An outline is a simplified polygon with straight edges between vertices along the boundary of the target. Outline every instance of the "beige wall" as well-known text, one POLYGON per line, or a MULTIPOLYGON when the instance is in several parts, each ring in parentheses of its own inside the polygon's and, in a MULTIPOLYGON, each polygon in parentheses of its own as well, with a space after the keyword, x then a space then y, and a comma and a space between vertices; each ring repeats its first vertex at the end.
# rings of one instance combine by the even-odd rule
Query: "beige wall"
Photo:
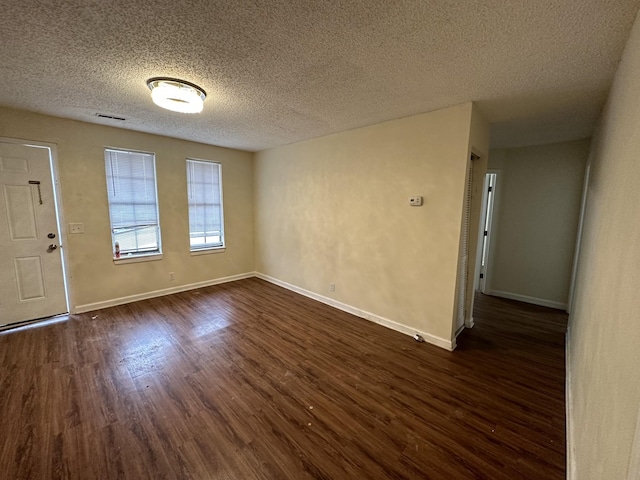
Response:
POLYGON ((254 271, 254 251, 258 271, 449 342, 451 341, 459 242, 466 163, 471 149, 483 158, 475 167, 485 168, 489 126, 471 104, 455 107, 259 153, 253 182, 253 154, 168 138, 8 109, 0 109, 0 136, 56 144, 65 224, 84 222, 85 234, 66 236, 65 249, 70 269, 72 308, 98 307, 106 302, 254 271), (119 265, 113 263, 106 194, 103 150, 105 146, 155 152, 164 259, 157 261, 119 265), (225 219, 227 246, 225 253, 191 257, 188 247, 188 224, 184 157, 209 159, 223 162, 225 219), (408 196, 421 194, 426 199, 424 207, 409 207, 408 196), (255 226, 261 230, 254 243, 254 193, 257 212, 255 226), (336 293, 328 292, 328 283, 336 283, 336 293), (169 272, 175 272, 175 281, 169 281, 169 272))
MULTIPOLYGON (((261 152, 256 155, 255 169, 256 261, 257 271, 290 284, 445 340, 451 340, 461 218, 472 112, 472 104, 465 105, 393 121, 261 152), (407 200, 413 195, 423 195, 424 207, 410 207, 407 200), (336 292, 329 292, 329 283, 336 283, 336 292)), ((478 127, 476 143, 483 147, 488 140, 488 129, 478 127)))
POLYGON ((253 232, 252 153, 237 151, 126 130, 95 125, 15 110, 2 108, 0 112, 0 137, 17 138, 56 144, 58 166, 65 222, 83 222, 85 234, 68 235, 65 250, 69 262, 72 293, 72 307, 165 289, 254 271, 253 232), (163 260, 115 266, 113 262, 103 152, 105 146, 155 152, 162 241, 164 255, 163 260), (223 253, 191 257, 189 252, 185 157, 221 161, 224 189, 224 210, 227 250, 223 253), (169 281, 168 272, 175 272, 175 281, 169 281))
POLYGON ((494 216, 491 241, 493 245, 489 275, 488 293, 500 295, 512 295, 521 300, 566 309, 568 299, 574 255, 585 166, 589 150, 589 139, 577 141, 502 150, 492 150, 489 168, 499 170, 499 184, 496 190, 499 215, 494 216))
POLYGON ((636 439, 636 451, 631 450, 640 404, 640 324, 639 320, 640 298, 638 293, 640 282, 640 105, 637 81, 640 77, 640 23, 637 18, 620 65, 592 147, 590 180, 575 299, 570 320, 569 348, 570 408, 570 446, 573 445, 570 456, 576 467, 572 480, 611 479, 630 480, 640 478, 637 463, 629 468, 630 460, 640 455, 640 439, 636 439))

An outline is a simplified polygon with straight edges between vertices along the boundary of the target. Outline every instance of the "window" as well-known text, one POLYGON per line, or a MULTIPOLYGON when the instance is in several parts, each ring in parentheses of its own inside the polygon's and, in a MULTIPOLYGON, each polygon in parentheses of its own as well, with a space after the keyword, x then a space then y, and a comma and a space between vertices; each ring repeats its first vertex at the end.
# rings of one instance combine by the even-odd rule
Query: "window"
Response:
POLYGON ((187 159, 187 179, 189 214, 190 251, 224 247, 224 232, 222 202, 221 165, 217 163, 187 159))
MULTIPOLYGON (((121 257, 146 254, 161 253, 161 247, 155 169, 155 154, 109 149, 105 149, 105 158, 108 196, 110 218, 114 251, 117 243, 121 257)), ((118 254, 114 253, 114 257, 118 258, 118 254)))

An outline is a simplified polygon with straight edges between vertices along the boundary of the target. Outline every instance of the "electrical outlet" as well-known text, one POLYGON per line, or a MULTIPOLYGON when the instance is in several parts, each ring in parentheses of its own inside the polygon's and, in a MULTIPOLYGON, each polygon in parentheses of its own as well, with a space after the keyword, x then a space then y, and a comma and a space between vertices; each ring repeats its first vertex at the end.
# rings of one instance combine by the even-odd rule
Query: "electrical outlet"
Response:
POLYGON ((421 196, 412 196, 411 198, 410 196, 409 202, 411 206, 422 206, 423 204, 423 197, 421 196))
POLYGON ((174 273, 175 272, 169 272, 169 281, 173 281, 175 280, 174 273))
POLYGON ((72 234, 83 234, 84 232, 84 224, 82 223, 69 223, 69 232, 72 234))
POLYGON ((330 283, 329 286, 329 291, 331 292, 335 292, 335 285, 334 283, 330 283))

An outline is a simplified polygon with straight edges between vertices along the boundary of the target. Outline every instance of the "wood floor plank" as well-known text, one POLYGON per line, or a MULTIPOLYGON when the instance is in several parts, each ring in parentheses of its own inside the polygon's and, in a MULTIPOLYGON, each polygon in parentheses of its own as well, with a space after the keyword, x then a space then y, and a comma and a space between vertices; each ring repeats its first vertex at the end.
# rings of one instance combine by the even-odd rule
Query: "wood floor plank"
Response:
POLYGON ((476 300, 475 327, 460 334, 457 351, 448 352, 254 278, 69 317, 68 321, 0 333, 0 434, 0 470, 3 478, 20 479, 292 479, 561 479, 565 478, 564 355, 565 314, 558 311, 480 295, 476 300))

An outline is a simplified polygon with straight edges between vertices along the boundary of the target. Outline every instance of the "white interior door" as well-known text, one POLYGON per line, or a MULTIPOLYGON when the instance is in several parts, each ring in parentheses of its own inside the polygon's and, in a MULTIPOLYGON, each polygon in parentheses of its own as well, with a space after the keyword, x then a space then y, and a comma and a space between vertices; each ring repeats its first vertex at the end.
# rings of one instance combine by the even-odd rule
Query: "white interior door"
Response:
POLYGON ((60 242, 52 177, 51 153, 49 148, 45 148, 0 142, 0 325, 41 318, 68 312, 60 246, 60 242))
POLYGON ((485 177, 485 191, 483 211, 483 216, 481 230, 481 240, 482 244, 480 256, 480 278, 479 287, 481 292, 485 293, 487 289, 489 270, 488 272, 489 255, 489 251, 491 239, 491 234, 496 185, 497 183, 497 173, 487 173, 485 177))

